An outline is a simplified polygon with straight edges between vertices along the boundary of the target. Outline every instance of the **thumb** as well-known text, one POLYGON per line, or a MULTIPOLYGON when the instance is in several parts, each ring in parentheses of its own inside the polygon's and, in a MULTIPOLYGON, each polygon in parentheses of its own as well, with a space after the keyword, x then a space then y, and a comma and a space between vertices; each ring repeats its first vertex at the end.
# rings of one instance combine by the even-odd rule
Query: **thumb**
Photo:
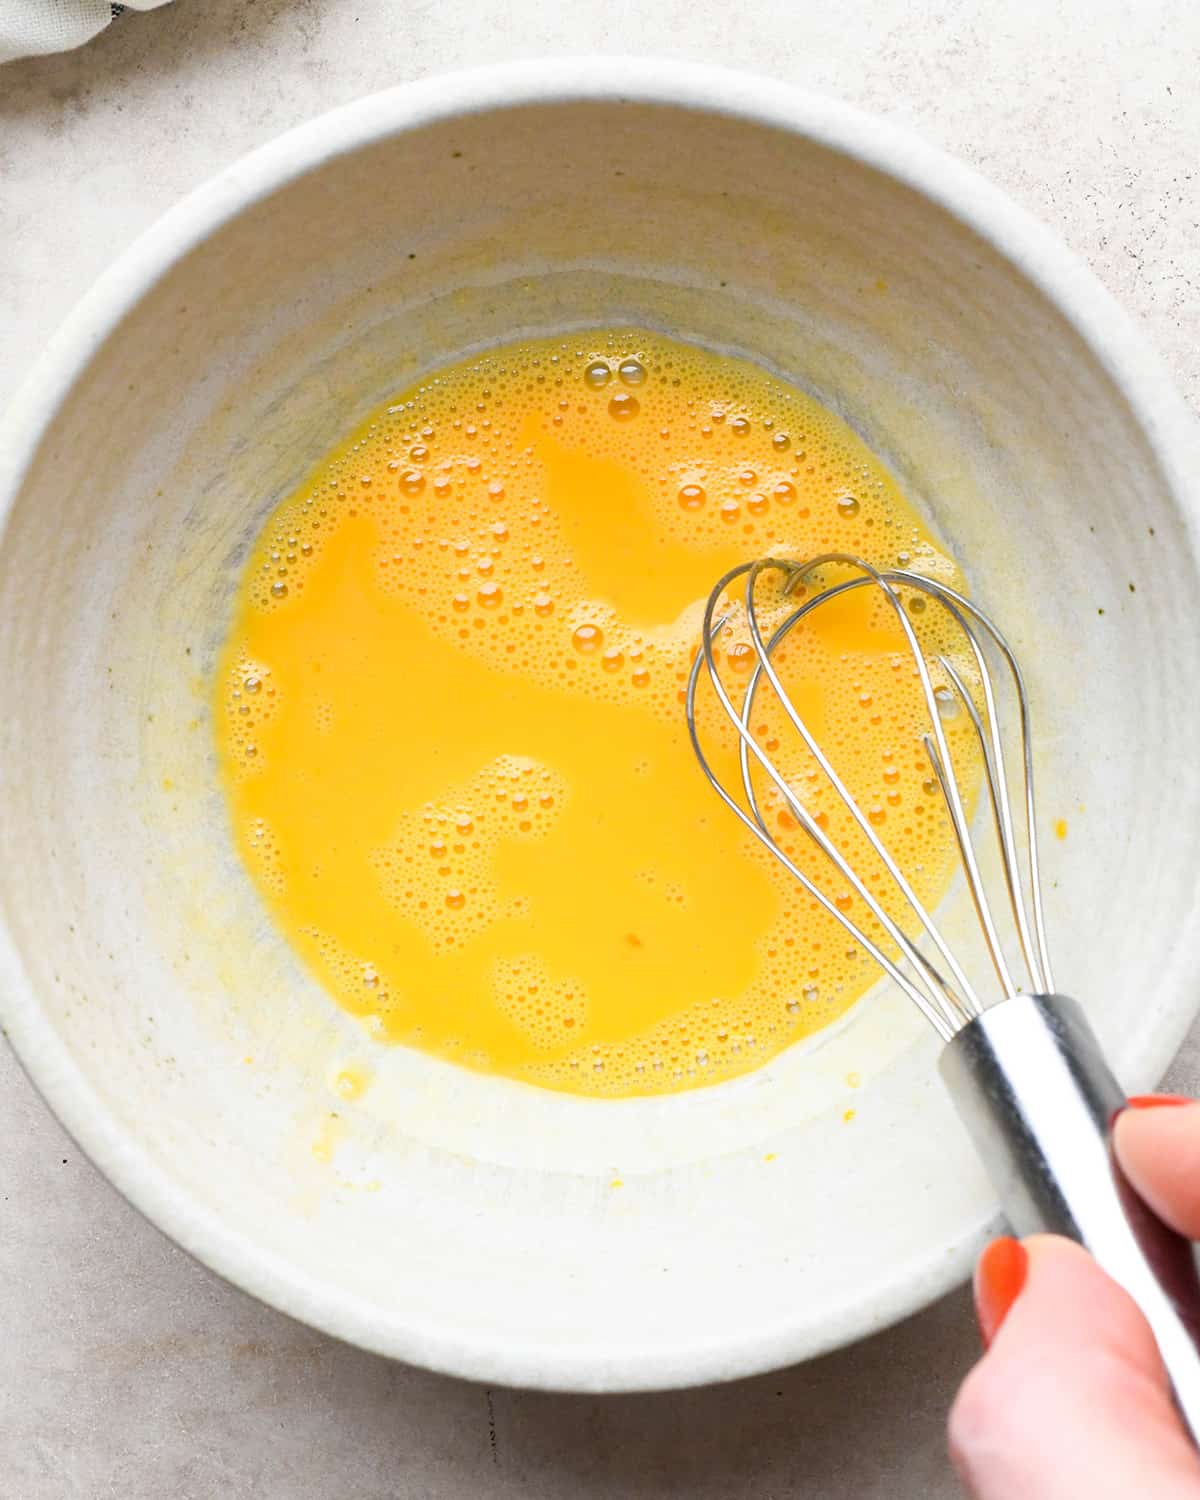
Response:
POLYGON ((1054 1236, 1033 1236, 1020 1247, 1013 1241, 998 1241, 982 1257, 975 1290, 983 1324, 996 1323, 997 1309, 989 1304, 989 1255, 1007 1271, 1008 1295, 1017 1294, 984 1356, 964 1383, 950 1415, 950 1450, 961 1477, 976 1500, 1120 1500, 1153 1495, 1156 1500, 1200 1500, 1200 1462, 1173 1407, 1169 1385, 1150 1330, 1131 1299, 1077 1244, 1054 1236))

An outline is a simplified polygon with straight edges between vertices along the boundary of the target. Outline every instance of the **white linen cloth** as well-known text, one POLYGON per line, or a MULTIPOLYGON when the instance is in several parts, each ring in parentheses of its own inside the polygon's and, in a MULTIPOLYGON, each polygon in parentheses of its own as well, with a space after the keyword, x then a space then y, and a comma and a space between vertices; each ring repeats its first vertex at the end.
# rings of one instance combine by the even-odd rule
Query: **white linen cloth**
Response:
POLYGON ((124 0, 124 5, 113 5, 107 0, 0 0, 0 63, 23 57, 71 49, 88 41, 109 24, 115 11, 125 9, 147 11, 165 4, 170 0, 124 0))

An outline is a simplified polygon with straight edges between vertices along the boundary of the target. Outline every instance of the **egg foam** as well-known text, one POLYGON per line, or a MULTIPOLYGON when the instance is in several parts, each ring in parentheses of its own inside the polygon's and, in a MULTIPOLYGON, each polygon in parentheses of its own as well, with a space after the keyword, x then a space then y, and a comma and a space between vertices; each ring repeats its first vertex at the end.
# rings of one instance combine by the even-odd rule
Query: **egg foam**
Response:
MULTIPOLYGON (((845 423, 797 387, 750 362, 636 328, 521 341, 436 372, 377 411, 271 513, 248 558, 212 687, 216 750, 236 846, 278 928, 331 995, 376 1038, 530 1084, 592 1096, 675 1092, 740 1075, 839 1017, 878 976, 871 960, 717 800, 695 763, 682 706, 706 594, 725 569, 753 557, 855 552, 879 567, 906 566, 962 589, 963 578, 879 461, 845 423)), ((956 865, 956 844, 921 738, 929 726, 902 628, 879 591, 860 589, 822 607, 781 648, 778 667, 802 713, 924 902, 936 906, 956 865)), ((764 701, 751 727, 830 838, 856 859, 873 889, 887 891, 882 866, 774 702, 764 701)), ((777 789, 763 780, 760 807, 778 841, 842 911, 877 933, 861 902, 802 831, 777 789)), ((736 777, 736 740, 710 689, 697 697, 697 718, 719 769, 736 777)), ((744 616, 735 609, 718 642, 719 672, 735 691, 753 661, 744 616)), ((929 651, 958 649, 949 617, 914 594, 905 601, 929 651)), ((947 726, 957 764, 977 755, 964 715, 947 726)))

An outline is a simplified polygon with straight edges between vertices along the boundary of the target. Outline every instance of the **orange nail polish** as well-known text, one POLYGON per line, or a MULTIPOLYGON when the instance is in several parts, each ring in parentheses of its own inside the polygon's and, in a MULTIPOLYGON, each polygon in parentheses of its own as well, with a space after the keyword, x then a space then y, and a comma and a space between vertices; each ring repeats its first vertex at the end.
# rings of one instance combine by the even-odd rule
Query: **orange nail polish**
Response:
POLYGON ((1146 1109, 1158 1107, 1184 1105, 1197 1102, 1185 1096, 1170 1094, 1150 1094, 1130 1097, 1127 1101, 1126 1107, 1137 1109, 1146 1109))
POLYGON ((1018 1240, 1005 1236, 992 1241, 984 1250, 976 1266, 974 1288, 976 1314, 985 1348, 989 1347, 1025 1283, 1028 1263, 1028 1253, 1018 1240))

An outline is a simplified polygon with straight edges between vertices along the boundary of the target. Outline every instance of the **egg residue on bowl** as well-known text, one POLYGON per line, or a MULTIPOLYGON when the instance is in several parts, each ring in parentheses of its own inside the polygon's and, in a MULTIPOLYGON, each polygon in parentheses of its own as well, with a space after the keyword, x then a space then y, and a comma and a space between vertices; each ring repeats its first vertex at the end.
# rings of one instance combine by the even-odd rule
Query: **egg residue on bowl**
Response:
MULTIPOLYGON (((677 1091, 744 1072, 841 1015, 876 976, 869 959, 717 803, 694 762, 681 705, 705 595, 724 569, 755 556, 853 552, 880 566, 912 566, 961 588, 962 578, 878 460, 840 419, 797 388, 753 364, 638 329, 525 341, 441 370, 375 413, 272 513, 249 558, 213 689, 217 748, 237 847, 276 923, 333 997, 378 1037, 542 1087, 606 1096, 677 1091)), ((955 843, 921 740, 926 724, 903 634, 871 589, 822 608, 780 659, 800 708, 927 904, 936 904, 954 867, 955 843)), ((823 827, 862 860, 863 844, 831 790, 787 744, 769 703, 753 730, 788 770, 823 827)), ((762 805, 796 860, 858 921, 856 904, 768 788, 762 805)), ((753 659, 744 632, 732 631, 721 667, 737 679, 753 659)), ((712 702, 699 705, 708 731, 727 740, 712 702)), ((945 622, 921 621, 934 644, 945 622)), ((960 724, 957 753, 974 753, 960 724)))

